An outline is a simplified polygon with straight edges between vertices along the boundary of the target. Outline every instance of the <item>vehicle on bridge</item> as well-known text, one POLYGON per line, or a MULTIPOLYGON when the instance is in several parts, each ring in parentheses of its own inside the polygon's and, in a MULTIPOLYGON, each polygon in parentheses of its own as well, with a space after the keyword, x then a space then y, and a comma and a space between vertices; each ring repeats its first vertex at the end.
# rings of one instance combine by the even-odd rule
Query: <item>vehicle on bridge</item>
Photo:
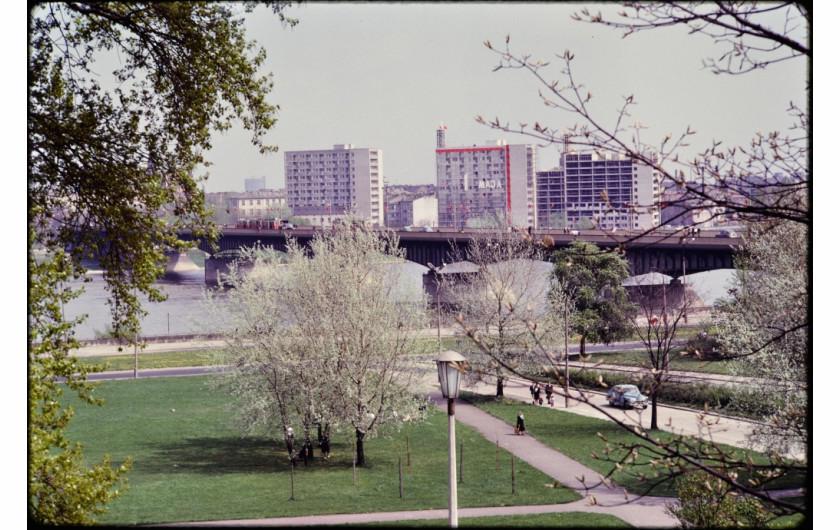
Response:
POLYGON ((276 218, 270 218, 268 219, 242 219, 237 221, 236 228, 249 229, 267 229, 272 230, 291 229, 295 226, 287 220, 276 218))

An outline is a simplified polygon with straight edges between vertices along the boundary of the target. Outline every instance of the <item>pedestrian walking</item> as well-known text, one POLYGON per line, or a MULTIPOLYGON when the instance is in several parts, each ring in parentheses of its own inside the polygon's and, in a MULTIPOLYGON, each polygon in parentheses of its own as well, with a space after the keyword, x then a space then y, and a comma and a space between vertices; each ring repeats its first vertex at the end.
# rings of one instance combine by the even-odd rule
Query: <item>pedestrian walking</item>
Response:
POLYGON ((515 434, 520 435, 525 435, 525 429, 524 416, 521 410, 517 417, 516 421, 515 434))
POLYGON ((537 385, 536 383, 534 390, 534 403, 538 405, 540 400, 540 396, 541 390, 538 383, 537 385))
POLYGON ((553 387, 550 382, 548 382, 545 387, 546 400, 550 402, 552 399, 553 391, 553 387))
POLYGON ((533 382, 529 387, 529 391, 532 397, 532 401, 536 399, 534 393, 535 384, 534 386, 533 382))

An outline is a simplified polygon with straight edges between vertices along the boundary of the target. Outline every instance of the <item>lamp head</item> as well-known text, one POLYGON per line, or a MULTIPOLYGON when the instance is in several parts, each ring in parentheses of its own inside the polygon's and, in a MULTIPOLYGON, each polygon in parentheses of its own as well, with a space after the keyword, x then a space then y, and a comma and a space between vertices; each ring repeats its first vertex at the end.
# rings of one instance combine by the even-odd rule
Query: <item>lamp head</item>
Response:
POLYGON ((460 353, 449 350, 441 352, 436 360, 439 380, 444 398, 457 398, 462 375, 465 369, 466 360, 460 353))

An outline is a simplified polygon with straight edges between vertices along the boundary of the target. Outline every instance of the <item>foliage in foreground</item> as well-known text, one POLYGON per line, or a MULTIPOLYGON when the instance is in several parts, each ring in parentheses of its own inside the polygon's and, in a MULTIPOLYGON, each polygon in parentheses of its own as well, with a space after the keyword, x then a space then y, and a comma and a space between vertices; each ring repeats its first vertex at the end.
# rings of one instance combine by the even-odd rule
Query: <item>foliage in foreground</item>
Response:
POLYGON ((66 433, 74 414, 74 408, 60 402, 65 389, 73 391, 84 405, 101 404, 93 395, 96 386, 86 381, 87 373, 98 370, 81 364, 68 353, 79 345, 71 333, 75 322, 65 322, 62 313, 63 304, 80 294, 65 286, 72 270, 61 252, 50 259, 39 264, 30 259, 29 310, 29 332, 28 413, 28 507, 31 520, 44 525, 84 525, 97 523, 93 516, 105 513, 107 503, 125 492, 126 474, 132 465, 129 457, 115 470, 108 455, 104 455, 101 462, 90 467, 83 459, 81 443, 73 444, 66 433), (57 377, 65 378, 66 383, 56 382, 57 377))
MULTIPOLYGON (((96 402, 85 379, 88 369, 67 353, 78 346, 71 333, 78 320, 65 324, 61 307, 75 294, 64 289, 65 280, 83 275, 87 259, 99 259, 108 290, 113 334, 122 339, 136 337, 142 312, 139 295, 158 302, 166 297, 154 282, 165 269, 167 249, 186 249, 191 245, 179 239, 177 230, 193 230, 194 235, 214 240, 216 232, 194 171, 206 163, 202 154, 211 148, 211 133, 227 130, 236 119, 253 132, 252 143, 264 152, 277 149, 262 142, 265 134, 274 124, 277 107, 265 101, 271 90, 271 80, 258 74, 265 52, 246 40, 241 12, 254 10, 254 2, 238 7, 216 3, 188 2, 44 2, 30 4, 27 73, 27 205, 29 268, 29 444, 28 513, 39 524, 89 524, 117 494, 129 466, 128 459, 115 471, 108 458, 88 469, 81 448, 64 435, 74 412, 58 404, 62 390, 55 378, 68 378, 68 387, 88 403, 96 402), (109 54, 118 54, 118 65, 108 72, 109 54), (36 264, 33 256, 37 252, 49 256, 45 263, 36 264)), ((271 6, 282 21, 284 1, 271 6)))
POLYGON ((681 528, 728 528, 737 527, 762 528, 767 526, 768 516, 763 506, 753 498, 741 496, 731 490, 723 481, 702 471, 688 472, 676 480, 679 499, 679 505, 669 505, 667 510, 680 520, 681 528))
POLYGON ((761 383, 754 384, 754 391, 768 401, 779 405, 767 413, 764 424, 751 438, 755 443, 783 454, 789 451, 806 451, 809 439, 809 371, 811 367, 811 331, 809 305, 810 287, 808 262, 803 258, 809 254, 809 227, 789 221, 752 223, 744 239, 744 245, 736 259, 737 271, 731 290, 734 296, 730 302, 720 304, 714 313, 721 346, 730 358, 737 358, 740 362, 740 376, 745 372, 759 376, 761 383))

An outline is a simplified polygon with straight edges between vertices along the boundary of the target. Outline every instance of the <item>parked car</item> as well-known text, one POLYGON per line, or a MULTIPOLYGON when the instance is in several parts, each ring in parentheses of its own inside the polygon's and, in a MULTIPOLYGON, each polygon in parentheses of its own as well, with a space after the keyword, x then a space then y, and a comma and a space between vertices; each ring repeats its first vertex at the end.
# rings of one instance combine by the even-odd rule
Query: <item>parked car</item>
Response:
POLYGON ((624 408, 647 408, 649 400, 648 396, 641 393, 637 386, 628 384, 623 384, 614 386, 610 389, 606 396, 608 401, 611 406, 616 406, 624 408))
POLYGON ((733 231, 729 230, 724 230, 719 232, 714 236, 717 238, 736 238, 737 234, 733 231))
POLYGON ((422 232, 433 232, 433 229, 429 226, 425 226, 419 229, 422 232))
POLYGON ((412 227, 410 226, 404 226, 400 228, 401 233, 402 232, 410 232, 412 231, 412 227))

